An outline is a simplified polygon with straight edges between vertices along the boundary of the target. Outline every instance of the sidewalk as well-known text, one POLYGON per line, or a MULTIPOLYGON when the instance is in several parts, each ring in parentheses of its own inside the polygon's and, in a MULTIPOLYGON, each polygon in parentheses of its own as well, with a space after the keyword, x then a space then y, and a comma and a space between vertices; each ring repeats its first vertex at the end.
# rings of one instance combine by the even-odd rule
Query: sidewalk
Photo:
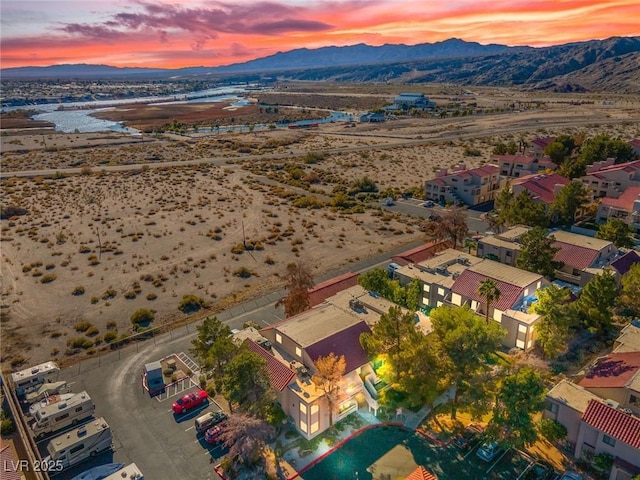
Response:
MULTIPOLYGON (((425 405, 417 412, 409 412, 409 414, 403 414, 405 417, 403 424, 406 427, 412 429, 416 429, 424 419, 428 416, 431 411, 431 407, 429 405, 425 405)), ((450 389, 446 391, 437 398, 434 403, 432 407, 436 407, 447 402, 453 397, 454 391, 452 386, 450 389)))

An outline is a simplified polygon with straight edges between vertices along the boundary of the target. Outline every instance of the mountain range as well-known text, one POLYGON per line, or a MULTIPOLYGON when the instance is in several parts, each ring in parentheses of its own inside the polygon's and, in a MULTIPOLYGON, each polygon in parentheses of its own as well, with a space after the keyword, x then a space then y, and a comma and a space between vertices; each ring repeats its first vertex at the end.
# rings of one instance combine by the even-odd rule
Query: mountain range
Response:
POLYGON ((369 46, 364 44, 342 47, 302 48, 276 54, 242 63, 218 67, 194 67, 178 69, 143 68, 122 68, 103 65, 60 65, 45 67, 24 67, 1 69, 0 73, 3 79, 130 78, 197 77, 201 75, 231 77, 238 81, 271 78, 324 81, 430 83, 453 83, 462 85, 517 86, 528 89, 563 91, 602 91, 622 93, 640 93, 640 37, 613 37, 605 40, 595 40, 541 48, 508 46, 495 44, 486 45, 455 39, 430 44, 369 46))

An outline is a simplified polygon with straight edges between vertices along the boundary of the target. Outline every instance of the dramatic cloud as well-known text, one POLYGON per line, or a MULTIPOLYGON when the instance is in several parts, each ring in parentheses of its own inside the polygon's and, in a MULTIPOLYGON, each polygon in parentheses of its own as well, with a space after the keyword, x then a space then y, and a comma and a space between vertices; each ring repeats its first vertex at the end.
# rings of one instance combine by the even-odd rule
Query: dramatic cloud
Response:
POLYGON ((170 67, 190 66, 196 61, 205 65, 227 64, 301 47, 314 48, 330 45, 401 43, 411 44, 440 41, 453 37, 484 43, 541 46, 617 36, 640 36, 640 5, 637 0, 458 0, 451 2, 426 2, 422 0, 278 0, 264 1, 242 0, 149 0, 29 1, 6 0, 0 3, 2 28, 2 67, 77 62, 170 67))

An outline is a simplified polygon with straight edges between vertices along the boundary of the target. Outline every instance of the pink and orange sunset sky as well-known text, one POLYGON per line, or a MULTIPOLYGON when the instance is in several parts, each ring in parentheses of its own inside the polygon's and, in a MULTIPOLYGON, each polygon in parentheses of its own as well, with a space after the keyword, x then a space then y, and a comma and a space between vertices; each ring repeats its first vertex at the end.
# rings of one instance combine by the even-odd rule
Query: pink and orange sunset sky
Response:
POLYGON ((321 1, 295 0, 256 1, 252 0, 153 0, 65 0, 1 0, 1 67, 36 66, 70 63, 89 63, 128 66, 175 68, 189 66, 214 66, 235 63, 301 47, 313 48, 334 45, 437 42, 454 37, 469 41, 518 45, 544 46, 616 36, 640 36, 640 2, 636 0, 325 0, 321 1))

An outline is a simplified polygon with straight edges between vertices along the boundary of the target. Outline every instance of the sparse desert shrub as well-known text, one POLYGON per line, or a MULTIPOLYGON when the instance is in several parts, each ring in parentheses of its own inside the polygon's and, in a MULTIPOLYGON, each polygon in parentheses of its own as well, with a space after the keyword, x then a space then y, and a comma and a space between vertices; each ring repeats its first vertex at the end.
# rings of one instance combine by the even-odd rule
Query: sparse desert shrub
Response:
POLYGON ((117 328, 117 322, 113 320, 109 320, 106 325, 106 328, 109 330, 116 330, 117 328))
POLYGON ((102 298, 103 300, 107 300, 113 298, 117 295, 117 291, 115 289, 111 288, 109 288, 103 293, 102 298))
POLYGON ((275 260, 270 256, 267 256, 265 260, 265 263, 269 265, 271 265, 275 264, 275 260))
POLYGON ((83 286, 76 286, 72 292, 72 295, 76 296, 83 295, 85 292, 85 287, 83 286))
POLYGON ((248 268, 243 266, 244 267, 240 267, 232 273, 234 274, 232 275, 242 278, 250 278, 251 276, 256 274, 256 273, 248 268))
POLYGON ((243 253, 245 249, 244 244, 240 243, 238 243, 231 248, 231 253, 236 254, 241 254, 243 253))
POLYGON ((136 294, 134 291, 127 291, 124 295, 125 298, 128 299, 135 299, 137 295, 136 294))
POLYGON ((178 309, 184 313, 189 313, 197 311, 207 306, 205 300, 201 298, 194 295, 185 295, 179 304, 178 309))
POLYGON ((48 275, 44 275, 40 280, 40 282, 44 284, 53 282, 57 277, 57 275, 53 274, 46 274, 48 275))
POLYGON ((157 299, 157 295, 155 293, 151 292, 150 293, 146 295, 146 299, 150 301, 157 299))
POLYGON ((81 245, 79 248, 79 253, 85 254, 91 252, 91 248, 89 246, 85 245, 81 245))
POLYGON ((45 267, 46 270, 50 270, 55 268, 55 264, 47 264, 45 267))
POLYGON ((67 342, 67 346, 73 348, 78 348, 87 349, 92 347, 94 342, 85 337, 75 337, 70 339, 67 342))
POLYGON ((95 325, 91 325, 87 330, 85 333, 85 335, 91 337, 99 334, 99 330, 95 325))
POLYGON ((95 296, 92 296, 90 300, 91 304, 97 304, 99 301, 99 297, 95 296))
POLYGON ((82 321, 75 324, 74 325, 74 329, 78 332, 84 332, 88 330, 88 329, 94 325, 91 322, 87 321, 82 321))
POLYGON ((104 334, 103 341, 106 343, 110 343, 114 341, 118 336, 118 333, 114 331, 108 331, 104 334))
POLYGON ((19 354, 18 355, 14 355, 11 359, 10 364, 12 367, 16 367, 21 365, 25 363, 26 362, 26 358, 19 354))
POLYGON ((150 322, 154 320, 155 314, 154 310, 144 309, 142 308, 135 311, 132 315, 130 319, 132 323, 136 325, 145 324, 150 322))

